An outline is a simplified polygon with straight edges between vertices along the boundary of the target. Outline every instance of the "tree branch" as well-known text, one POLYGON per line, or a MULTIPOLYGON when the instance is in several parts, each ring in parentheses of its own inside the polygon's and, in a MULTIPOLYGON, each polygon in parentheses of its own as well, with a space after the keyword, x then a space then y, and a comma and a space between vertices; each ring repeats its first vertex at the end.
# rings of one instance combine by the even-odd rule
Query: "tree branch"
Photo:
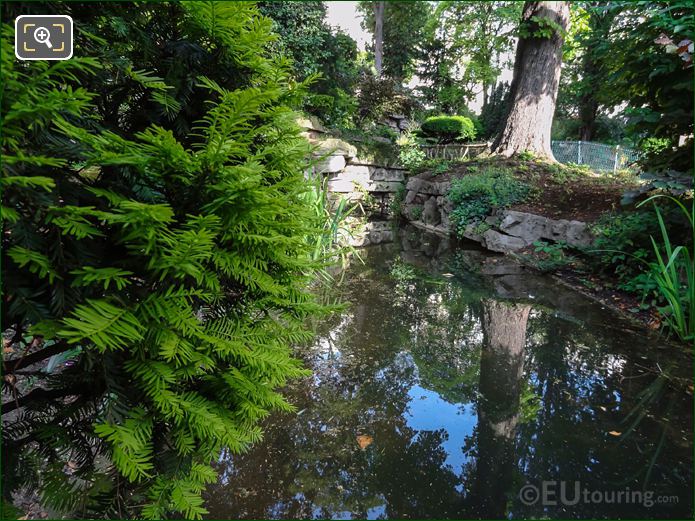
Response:
POLYGON ((12 360, 3 361, 3 374, 11 374, 20 369, 34 364, 52 356, 67 351, 73 347, 65 341, 60 341, 50 346, 20 358, 12 360))
POLYGON ((64 388, 47 390, 42 388, 37 388, 25 395, 2 404, 1 415, 3 415, 26 405, 27 403, 38 400, 45 400, 59 398, 67 396, 72 396, 80 394, 84 390, 77 387, 70 387, 68 388, 64 388))

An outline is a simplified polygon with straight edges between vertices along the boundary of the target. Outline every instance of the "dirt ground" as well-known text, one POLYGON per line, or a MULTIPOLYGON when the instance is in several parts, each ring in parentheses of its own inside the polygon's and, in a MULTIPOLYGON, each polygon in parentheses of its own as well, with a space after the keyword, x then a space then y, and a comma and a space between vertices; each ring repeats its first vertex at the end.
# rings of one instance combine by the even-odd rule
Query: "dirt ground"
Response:
POLYGON ((516 210, 533 213, 556 219, 578 220, 591 223, 605 213, 619 210, 622 196, 625 191, 638 186, 634 179, 624 176, 615 176, 610 173, 596 174, 558 164, 554 165, 538 161, 522 161, 518 159, 496 158, 485 158, 455 165, 447 172, 436 175, 425 173, 419 177, 436 182, 449 181, 467 175, 472 172, 479 173, 487 169, 507 169, 518 179, 532 186, 532 196, 523 203, 511 207, 516 210))

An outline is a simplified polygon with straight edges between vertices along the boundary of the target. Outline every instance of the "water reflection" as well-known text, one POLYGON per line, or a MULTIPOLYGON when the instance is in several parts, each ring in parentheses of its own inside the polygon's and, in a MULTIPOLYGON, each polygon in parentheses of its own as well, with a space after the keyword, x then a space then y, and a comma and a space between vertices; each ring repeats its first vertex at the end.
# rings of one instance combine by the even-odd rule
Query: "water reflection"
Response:
POLYGON ((222 479, 205 493, 211 518, 512 518, 539 517, 681 518, 692 514, 692 396, 687 392, 693 364, 688 354, 636 333, 607 311, 543 279, 535 278, 474 250, 450 256, 439 238, 405 235, 401 247, 368 249, 364 265, 354 265, 332 295, 351 303, 349 309, 318 324, 316 342, 301 352, 315 374, 287 391, 299 414, 277 414, 267 421, 264 441, 242 456, 221 455, 219 465, 222 479), (678 502, 648 506, 637 504, 526 505, 518 498, 519 490, 528 483, 539 486, 542 480, 577 481, 590 490, 650 489, 657 495, 678 496, 678 502))

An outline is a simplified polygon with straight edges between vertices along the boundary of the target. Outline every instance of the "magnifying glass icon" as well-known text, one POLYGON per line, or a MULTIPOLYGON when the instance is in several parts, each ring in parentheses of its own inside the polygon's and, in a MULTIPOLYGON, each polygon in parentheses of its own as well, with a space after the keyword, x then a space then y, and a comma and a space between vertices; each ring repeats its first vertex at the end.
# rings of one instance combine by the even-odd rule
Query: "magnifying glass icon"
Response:
POLYGON ((42 26, 39 26, 34 32, 34 37, 37 42, 44 44, 50 49, 52 48, 52 44, 50 42, 50 34, 49 30, 42 26))

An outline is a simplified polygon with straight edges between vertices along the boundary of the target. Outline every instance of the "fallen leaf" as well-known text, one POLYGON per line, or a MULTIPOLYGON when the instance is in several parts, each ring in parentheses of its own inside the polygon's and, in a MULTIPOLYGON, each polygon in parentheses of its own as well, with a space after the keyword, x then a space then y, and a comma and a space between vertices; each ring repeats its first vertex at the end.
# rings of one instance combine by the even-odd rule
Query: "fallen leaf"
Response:
POLYGON ((622 433, 618 431, 610 431, 609 434, 613 436, 620 436, 622 433))
POLYGON ((367 448, 373 441, 373 437, 368 435, 358 435, 356 438, 358 444, 361 450, 363 450, 367 448))

